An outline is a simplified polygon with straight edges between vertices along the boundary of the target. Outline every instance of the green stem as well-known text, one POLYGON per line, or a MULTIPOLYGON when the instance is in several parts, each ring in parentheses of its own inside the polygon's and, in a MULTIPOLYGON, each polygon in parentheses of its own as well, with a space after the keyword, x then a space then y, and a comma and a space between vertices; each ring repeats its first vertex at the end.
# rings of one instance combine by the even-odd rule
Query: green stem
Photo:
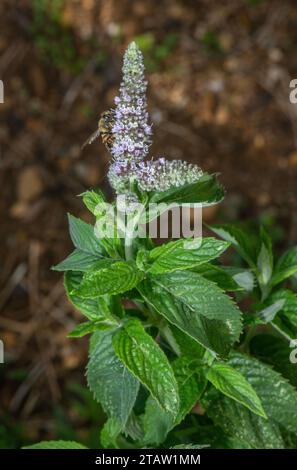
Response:
POLYGON ((133 238, 125 236, 125 256, 126 260, 130 260, 133 259, 133 238))
POLYGON ((133 244, 135 228, 138 224, 141 213, 138 213, 132 220, 132 227, 130 228, 128 224, 129 229, 128 231, 126 226, 125 239, 125 244, 124 242, 125 248, 125 256, 126 260, 130 260, 133 259, 133 244))

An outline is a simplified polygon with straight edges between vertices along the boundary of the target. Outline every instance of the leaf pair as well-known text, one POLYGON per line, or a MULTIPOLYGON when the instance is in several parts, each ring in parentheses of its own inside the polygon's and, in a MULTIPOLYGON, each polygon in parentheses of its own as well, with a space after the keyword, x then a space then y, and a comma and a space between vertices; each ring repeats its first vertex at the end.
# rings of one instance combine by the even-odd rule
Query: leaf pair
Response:
POLYGON ((180 403, 179 413, 175 418, 170 414, 159 407, 155 400, 149 397, 146 403, 146 407, 144 417, 144 443, 149 444, 160 444, 165 440, 168 433, 172 428, 179 424, 194 407, 203 395, 208 380, 222 394, 243 406, 258 416, 267 419, 267 417, 257 393, 249 382, 238 370, 228 363, 214 362, 211 367, 206 369, 202 366, 194 365, 193 358, 183 356, 174 361, 172 365, 177 381, 179 387, 180 403))
POLYGON ((88 384, 95 397, 101 404, 108 416, 112 419, 114 424, 118 423, 118 433, 124 431, 136 400, 140 384, 141 383, 148 389, 151 395, 158 404, 160 408, 174 417, 178 413, 179 403, 178 386, 173 371, 167 358, 156 342, 145 331, 140 321, 136 319, 129 319, 122 328, 113 331, 103 332, 96 332, 92 340, 90 352, 90 358, 87 369, 88 384))

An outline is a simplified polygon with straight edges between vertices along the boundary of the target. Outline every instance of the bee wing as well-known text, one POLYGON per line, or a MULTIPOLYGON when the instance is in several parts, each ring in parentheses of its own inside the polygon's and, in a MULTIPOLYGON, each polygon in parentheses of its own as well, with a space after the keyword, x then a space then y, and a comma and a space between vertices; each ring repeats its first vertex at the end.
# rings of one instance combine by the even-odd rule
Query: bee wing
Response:
POLYGON ((98 128, 84 143, 81 147, 81 151, 82 150, 89 144, 92 144, 94 141, 95 140, 99 137, 100 133, 100 131, 98 128))

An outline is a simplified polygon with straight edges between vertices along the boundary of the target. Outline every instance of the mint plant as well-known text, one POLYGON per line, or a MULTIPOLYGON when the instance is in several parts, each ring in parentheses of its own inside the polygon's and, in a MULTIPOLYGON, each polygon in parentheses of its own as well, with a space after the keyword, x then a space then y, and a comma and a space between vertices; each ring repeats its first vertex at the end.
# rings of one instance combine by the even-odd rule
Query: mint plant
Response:
MULTIPOLYGON (((136 44, 132 42, 125 53, 122 80, 119 96, 115 98, 112 156, 108 177, 117 198, 109 205, 100 191, 90 190, 82 194, 83 202, 94 217, 94 227, 70 214, 69 227, 75 251, 53 269, 65 272, 65 288, 69 299, 86 319, 69 334, 74 339, 90 334, 89 360, 86 371, 88 387, 105 412, 107 419, 98 439, 98 448, 198 448, 205 446, 216 448, 295 448, 297 444, 297 383, 296 364, 290 361, 292 350, 289 343, 297 337, 297 294, 287 284, 297 271, 297 247, 290 248, 278 261, 274 260, 271 238, 263 228, 255 236, 235 226, 219 225, 209 227, 214 236, 181 238, 157 245, 155 240, 139 231, 139 225, 145 226, 153 217, 149 212, 150 204, 198 204, 203 207, 218 203, 224 198, 224 191, 216 176, 207 174, 197 166, 180 161, 168 161, 164 158, 147 159, 152 136, 152 128, 146 108, 146 87, 142 55, 136 44), (219 257, 229 248, 237 251, 242 260, 241 266, 225 266, 219 257), (120 216, 113 218, 111 213, 117 208, 120 216)), ((53 441, 32 446, 36 448, 82 448, 81 444, 65 441, 53 441)))

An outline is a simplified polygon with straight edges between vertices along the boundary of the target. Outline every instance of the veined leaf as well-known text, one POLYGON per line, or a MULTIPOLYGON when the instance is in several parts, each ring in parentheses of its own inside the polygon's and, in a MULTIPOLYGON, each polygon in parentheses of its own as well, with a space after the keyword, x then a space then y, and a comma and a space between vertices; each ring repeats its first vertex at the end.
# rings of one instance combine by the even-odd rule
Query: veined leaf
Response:
POLYGON ((280 289, 270 295, 265 304, 267 308, 271 307, 277 303, 280 307, 277 313, 273 318, 273 322, 281 328, 287 334, 293 339, 295 339, 297 334, 297 294, 287 289, 280 289))
POLYGON ((149 260, 151 263, 147 270, 153 274, 161 274, 167 272, 172 272, 178 270, 186 270, 205 263, 220 256, 228 247, 229 243, 209 237, 208 238, 184 239, 180 239, 160 246, 155 248, 149 252, 149 260))
POLYGON ((198 367, 191 367, 191 360, 187 357, 180 357, 173 362, 172 365, 178 385, 180 400, 179 412, 175 418, 169 413, 161 409, 156 401, 149 397, 146 403, 145 413, 143 419, 143 424, 145 433, 144 440, 144 444, 159 444, 163 442, 170 430, 179 424, 192 409, 200 398, 206 386, 207 382, 205 376, 198 367))
POLYGON ((197 182, 179 187, 173 188, 163 192, 155 192, 149 201, 152 203, 157 203, 161 202, 172 203, 200 203, 204 206, 215 204, 221 201, 224 197, 225 192, 222 186, 217 179, 217 175, 210 175, 205 173, 197 182))
POLYGON ((207 382, 203 373, 199 366, 195 367, 194 368, 195 360, 191 361, 188 357, 180 357, 175 360, 172 365, 179 389, 180 403, 179 412, 175 420, 175 425, 179 424, 192 409, 200 398, 205 389, 207 382))
POLYGON ((141 441, 143 438, 143 432, 142 419, 141 415, 137 415, 132 411, 131 415, 130 413, 129 419, 125 427, 124 432, 125 436, 129 436, 133 441, 141 441))
POLYGON ((118 448, 117 438, 121 433, 123 431, 123 427, 121 423, 114 417, 110 417, 105 423, 101 431, 100 435, 100 439, 102 447, 111 449, 114 448, 118 448))
POLYGON ((101 190, 89 190, 81 194, 84 203, 91 213, 95 215, 95 216, 98 215, 98 209, 96 212, 96 208, 101 204, 105 202, 105 198, 101 190))
POLYGON ((146 402, 144 415, 143 416, 143 425, 144 431, 143 444, 146 445, 153 445, 151 444, 159 445, 165 441, 167 435, 174 425, 174 417, 171 413, 164 411, 164 409, 160 407, 156 400, 149 396, 146 402))
POLYGON ((253 388, 240 372, 231 367, 230 365, 218 362, 214 362, 207 373, 207 378, 219 391, 242 404, 258 415, 266 418, 266 415, 263 409, 260 399, 253 388))
POLYGON ((284 253, 276 264, 273 276, 271 280, 271 285, 274 286, 278 284, 283 281, 297 272, 297 245, 288 250, 284 253))
POLYGON ((234 292, 244 290, 252 290, 253 286, 253 276, 250 271, 242 269, 232 268, 214 265, 209 263, 207 263, 200 266, 197 266, 191 269, 191 270, 200 274, 207 279, 211 281, 216 283, 222 290, 234 292))
POLYGON ((213 225, 209 228, 220 237, 229 242, 235 247, 238 252, 246 261, 251 267, 255 267, 257 258, 259 251, 259 244, 257 239, 251 234, 245 232, 238 227, 230 225, 225 224, 213 225))
POLYGON ((136 319, 130 319, 122 328, 116 332, 113 339, 113 343, 116 354, 129 370, 133 374, 147 387, 153 397, 164 410, 174 415, 178 413, 179 400, 177 384, 171 367, 166 356, 150 335, 146 333, 140 321, 136 319))
POLYGON ((254 274, 253 276, 252 270, 239 268, 225 267, 224 270, 231 275, 234 280, 237 284, 241 288, 246 291, 249 292, 253 291, 255 283, 254 274))
POLYGON ((58 271, 77 271, 84 272, 93 269, 97 262, 103 258, 100 254, 96 255, 79 250, 75 249, 68 257, 57 265, 52 267, 53 270, 58 271))
MULTIPOLYGON (((201 425, 197 423, 195 427, 196 427, 196 431, 195 435, 198 440, 203 444, 208 446, 212 449, 248 449, 251 447, 246 443, 241 440, 236 436, 231 436, 227 434, 218 426, 212 424, 204 425, 206 424, 201 425)), ((219 396, 219 392, 213 389, 212 390, 219 396)))
POLYGON ((139 387, 139 382, 128 370, 115 354, 112 342, 112 331, 96 332, 93 337, 92 342, 92 346, 90 349, 90 357, 87 368, 87 375, 88 385, 94 396, 101 404, 108 416, 116 420, 124 427, 133 408, 137 395, 139 387))
POLYGON ((258 395, 265 411, 269 419, 266 420, 252 413, 240 404, 229 398, 223 396, 213 389, 206 393, 202 399, 202 403, 206 407, 207 413, 214 421, 218 425, 228 434, 232 436, 236 436, 251 447, 256 448, 283 448, 282 429, 286 430, 286 432, 297 434, 297 391, 277 372, 267 365, 260 362, 245 355, 237 353, 232 353, 229 364, 243 374, 258 395))
POLYGON ((111 300, 103 296, 95 299, 86 299, 79 296, 73 293, 79 286, 82 280, 82 274, 77 272, 69 271, 65 273, 64 280, 64 284, 67 295, 72 304, 84 315, 91 321, 106 320, 111 319, 114 312, 110 310, 110 304, 111 300))
POLYGON ((81 251, 92 254, 106 256, 106 252, 100 242, 100 239, 95 236, 94 230, 93 226, 69 214, 68 213, 69 229, 71 238, 73 243, 75 247, 81 251))
POLYGON ((72 338, 76 338, 85 336, 86 335, 94 332, 98 330, 102 331, 114 328, 119 325, 118 324, 116 320, 117 319, 107 318, 109 319, 104 319, 95 321, 85 322, 78 324, 68 335, 68 337, 72 338))
POLYGON ((258 317, 265 323, 267 323, 271 322, 279 311, 281 310, 285 303, 285 299, 279 299, 273 303, 263 309, 258 313, 258 317))
POLYGON ((197 360, 202 360, 205 354, 206 350, 201 344, 196 341, 191 337, 180 329, 173 325, 170 325, 170 328, 180 350, 180 356, 186 356, 189 358, 197 360))
POLYGON ((291 382, 291 384, 297 388, 297 364, 290 361, 290 356, 292 349, 287 341, 269 334, 259 334, 252 338, 249 345, 252 354, 262 361, 271 365, 286 378, 291 382))
POLYGON ((223 395, 213 387, 205 393, 201 400, 202 405, 206 410, 207 414, 213 421, 216 426, 220 426, 222 437, 228 436, 232 443, 232 447, 239 448, 274 449, 283 448, 284 444, 279 428, 276 423, 269 420, 264 419, 253 413, 245 407, 234 400, 223 395))
POLYGON ((221 291, 217 285, 194 272, 186 271, 181 271, 176 273, 164 274, 148 278, 138 286, 138 290, 148 303, 161 315, 197 341, 208 350, 223 356, 227 354, 234 342, 238 340, 241 330, 241 313, 230 298, 221 291))
POLYGON ((88 299, 96 298, 96 297, 107 294, 112 295, 122 293, 132 289, 142 280, 144 273, 138 270, 134 261, 116 261, 106 266, 102 263, 102 269, 98 265, 98 269, 92 271, 85 274, 81 283, 77 289, 72 293, 83 298, 88 299))
POLYGON ((258 395, 262 403, 264 409, 268 417, 275 422, 284 427, 288 431, 297 433, 297 391, 280 374, 261 362, 239 353, 232 353, 231 359, 229 360, 229 364, 245 376, 258 395))

